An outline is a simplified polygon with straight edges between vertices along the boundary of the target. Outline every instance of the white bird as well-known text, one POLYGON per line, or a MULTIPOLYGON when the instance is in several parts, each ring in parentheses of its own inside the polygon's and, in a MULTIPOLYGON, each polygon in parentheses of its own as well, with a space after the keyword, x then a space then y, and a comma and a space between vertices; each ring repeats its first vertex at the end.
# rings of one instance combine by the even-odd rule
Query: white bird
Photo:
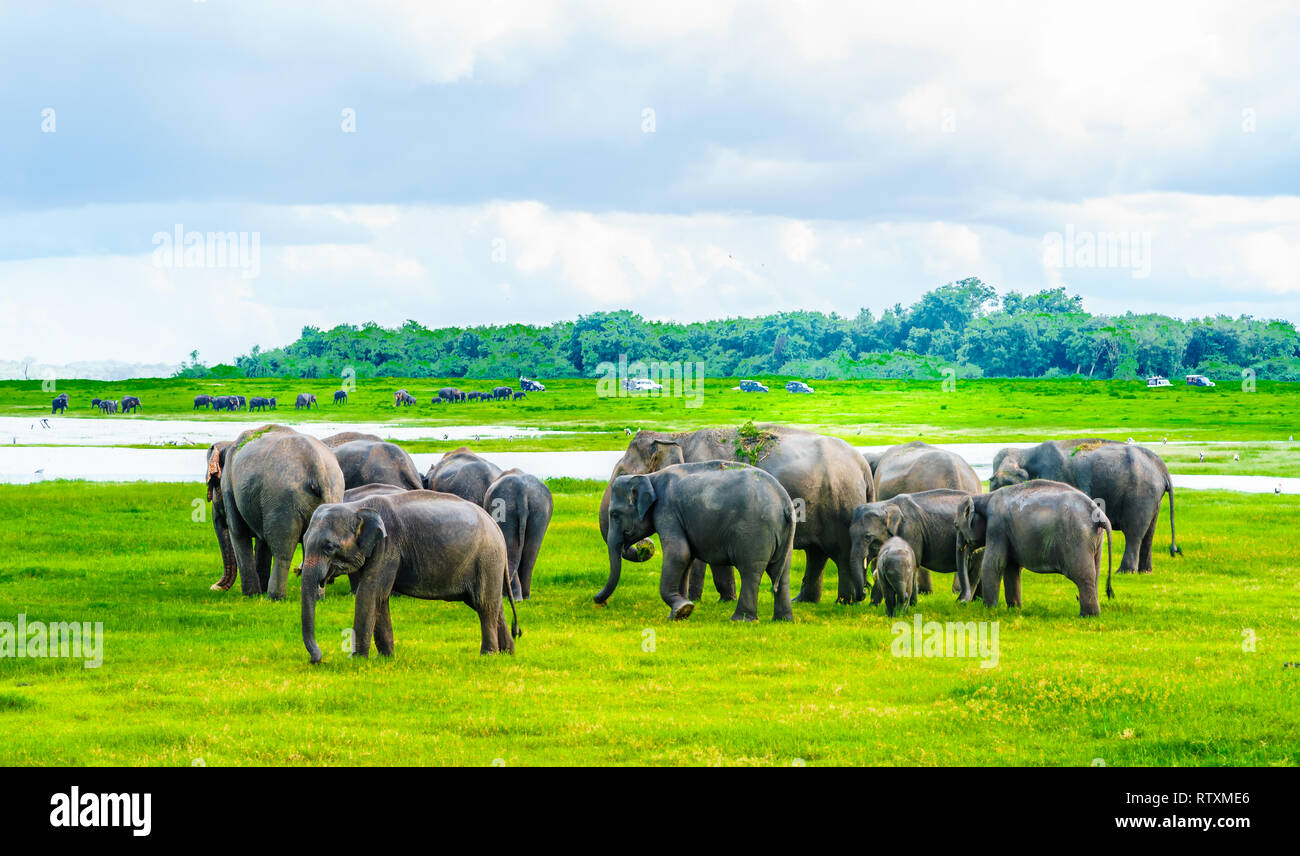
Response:
POLYGON ((1234 452, 1233 457, 1233 461, 1240 461, 1239 453, 1234 452))
POLYGON ((1275 487, 1274 493, 1275 491, 1275 495, 1280 495, 1282 492, 1282 487, 1280 483, 1275 487))
POLYGON ((1204 461, 1205 456, 1203 451, 1199 453, 1199 461, 1203 463, 1204 461))
POLYGON ((1130 445, 1134 445, 1135 443, 1135 439, 1131 437, 1127 439, 1126 444, 1130 445))

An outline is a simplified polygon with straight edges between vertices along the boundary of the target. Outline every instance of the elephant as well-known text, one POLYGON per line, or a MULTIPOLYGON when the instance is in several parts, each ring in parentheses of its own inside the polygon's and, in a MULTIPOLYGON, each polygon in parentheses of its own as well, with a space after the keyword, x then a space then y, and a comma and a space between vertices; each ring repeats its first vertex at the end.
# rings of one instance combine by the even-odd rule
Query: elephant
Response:
POLYGON ((245 396, 241 395, 237 395, 233 396, 236 402, 236 406, 232 409, 239 410, 244 410, 247 404, 247 400, 245 396))
POLYGON ((99 402, 99 408, 102 414, 116 414, 118 411, 118 403, 116 400, 108 399, 104 399, 99 402))
MULTIPOLYGON (((223 562, 223 573, 220 579, 209 587, 215 591, 227 591, 237 579, 237 564, 226 515, 221 485, 221 474, 227 451, 234 443, 230 441, 222 441, 210 445, 207 451, 207 466, 205 479, 207 500, 211 505, 212 520, 223 562)), ((264 550, 260 558, 265 559, 270 555, 264 550)), ((269 577, 269 567, 265 572, 269 577)))
POLYGON ((333 396, 333 402, 335 405, 342 404, 346 404, 348 399, 348 394, 346 390, 340 389, 335 392, 333 396))
POLYGON ((553 500, 550 492, 542 480, 515 467, 502 473, 488 488, 482 505, 502 529, 507 545, 509 583, 514 600, 529 600, 531 595, 531 581, 537 558, 553 513, 553 500))
POLYGON ((102 399, 98 398, 91 398, 91 408, 95 409, 100 407, 102 399))
POLYGON ((1154 535, 1163 494, 1169 495, 1171 541, 1169 548, 1171 558, 1182 554, 1175 537, 1174 490, 1168 468, 1157 454, 1141 446, 1096 439, 1073 439, 1061 441, 1049 441, 1027 449, 1006 448, 999 451, 993 460, 992 490, 1034 479, 1048 479, 1066 483, 1103 502, 1103 508, 1113 527, 1125 535, 1125 549, 1119 568, 1120 572, 1151 572, 1154 535))
POLYGON ((894 535, 884 542, 879 549, 877 559, 877 579, 882 585, 887 616, 893 617, 896 609, 905 609, 915 606, 917 601, 916 585, 918 568, 915 555, 907 541, 900 537, 894 535))
POLYGON ((214 410, 234 410, 233 396, 216 396, 212 400, 212 406, 214 410))
POLYGON ((132 412, 137 411, 141 403, 138 397, 130 395, 125 395, 121 401, 121 409, 123 413, 132 412))
POLYGON ((453 402, 466 400, 466 394, 459 389, 454 387, 445 387, 438 390, 438 397, 444 401, 453 402))
POLYGON ((308 393, 299 393, 296 398, 295 409, 308 409, 317 404, 315 395, 308 393))
POLYGON ((277 397, 269 397, 267 400, 269 409, 274 410, 278 409, 277 397))
MULTIPOLYGON (((955 453, 934 447, 922 441, 913 442, 889 448, 879 453, 865 455, 872 469, 877 501, 885 500, 904 493, 912 494, 937 489, 945 488, 974 494, 983 492, 983 484, 972 467, 960 456, 955 453)), ((923 565, 918 571, 918 592, 924 595, 933 592, 929 569, 923 565)), ((877 602, 873 591, 873 602, 877 602)))
POLYGON ((516 401, 527 398, 526 393, 522 391, 518 391, 513 393, 512 400, 516 401))
POLYGON ((964 593, 968 590, 963 554, 972 549, 984 547, 980 582, 981 598, 988 607, 996 607, 999 599, 999 587, 1005 579, 1005 594, 1008 607, 1021 606, 1021 573, 1024 568, 1040 573, 1060 573, 1077 585, 1081 618, 1100 615, 1098 592, 1102 534, 1106 537, 1108 564, 1106 593, 1109 600, 1115 596, 1111 583, 1111 524, 1100 504, 1073 486, 1051 480, 1035 479, 963 499, 956 518, 958 532, 956 565, 964 593))
MULTIPOLYGON (((943 573, 956 573, 957 567, 954 563, 958 538, 956 515, 963 501, 972 494, 959 490, 937 489, 917 493, 903 494, 856 507, 851 525, 852 551, 850 563, 856 574, 877 559, 880 547, 890 538, 900 537, 908 543, 918 566, 918 594, 921 568, 943 573)), ((871 592, 872 605, 880 603, 884 593, 878 579, 871 592)), ((960 588, 960 576, 956 576, 956 590, 964 596, 969 595, 960 588)), ((963 561, 978 561, 973 557, 963 557, 963 561)))
POLYGON ((377 443, 384 442, 382 438, 377 435, 359 432, 347 431, 325 437, 321 441, 324 445, 331 449, 335 449, 347 443, 358 440, 364 440, 377 443))
POLYGON ((512 387, 506 386, 498 386, 493 389, 492 396, 494 400, 510 400, 514 391, 512 387))
POLYGON ((756 467, 729 461, 715 460, 671 465, 648 474, 617 476, 609 486, 607 545, 612 569, 617 567, 625 548, 658 532, 663 552, 660 595, 670 608, 671 620, 687 619, 695 605, 687 595, 688 573, 695 560, 717 567, 739 568, 741 584, 733 621, 757 621, 757 594, 764 572, 771 579, 775 600, 773 620, 793 620, 790 598, 790 565, 795 539, 795 513, 792 499, 774 476, 756 467))
POLYGON ((68 395, 64 393, 55 397, 52 401, 52 414, 61 413, 67 410, 69 401, 68 395))
POLYGON ((202 394, 194 398, 193 407, 194 411, 201 408, 206 409, 210 409, 214 398, 208 394, 202 394))
POLYGON ((344 477, 345 488, 349 489, 372 483, 384 483, 407 489, 419 490, 424 487, 422 478, 410 456, 399 446, 389 442, 369 440, 354 440, 335 447, 333 451, 344 477))
POLYGON ((249 412, 264 411, 269 409, 271 403, 270 399, 263 397, 253 397, 248 401, 249 412))
POLYGON ((426 489, 453 494, 483 507, 488 487, 502 475, 502 469, 473 453, 469 448, 463 446, 444 454, 442 458, 428 470, 423 479, 423 484, 426 489))
POLYGON ((220 478, 224 512, 235 554, 243 594, 252 596, 266 592, 272 601, 285 598, 291 560, 314 511, 319 505, 341 502, 345 488, 343 474, 332 452, 318 440, 281 425, 271 424, 244 431, 217 461, 218 472, 208 474, 220 478))
POLYGON ((341 574, 356 575, 352 656, 368 657, 372 636, 381 656, 392 656, 395 647, 388 602, 393 592, 422 599, 465 602, 480 615, 481 654, 512 652, 519 633, 515 604, 511 597, 512 623, 506 625, 502 600, 508 594, 506 545, 499 527, 482 508, 453 496, 420 490, 388 495, 375 495, 352 502, 323 504, 315 510, 305 533, 301 599, 302 637, 312 663, 319 663, 323 657, 315 638, 315 605, 324 584, 341 574))
POLYGON ((404 389, 400 389, 394 393, 394 407, 415 405, 418 401, 404 389))
MULTIPOLYGON (((855 577, 850 561, 852 543, 849 532, 855 507, 875 499, 874 483, 867 461, 842 440, 783 426, 764 424, 751 428, 709 428, 679 433, 638 431, 610 477, 610 484, 621 475, 651 473, 667 465, 714 460, 747 460, 776 477, 797 506, 795 549, 806 551, 807 563, 798 601, 816 602, 821 599, 822 575, 827 559, 834 560, 839 575, 838 602, 855 603, 865 599, 860 567, 855 577)), ((724 601, 734 599, 735 585, 731 567, 712 566, 714 583, 724 601)), ((609 579, 594 601, 604 604, 617 585, 622 565, 612 557, 609 579)), ((704 566, 701 562, 691 568, 690 595, 695 600, 703 595, 704 566)), ((621 558, 636 562, 648 559, 654 552, 646 545, 628 544, 621 558)), ((607 517, 609 486, 600 506, 601 537, 608 538, 607 517)))

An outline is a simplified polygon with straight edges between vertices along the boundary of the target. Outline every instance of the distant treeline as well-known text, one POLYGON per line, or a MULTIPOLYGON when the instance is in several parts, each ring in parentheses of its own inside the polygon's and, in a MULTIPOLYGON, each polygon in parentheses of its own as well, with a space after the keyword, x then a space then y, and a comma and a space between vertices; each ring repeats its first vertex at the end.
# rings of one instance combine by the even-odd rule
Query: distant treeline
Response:
POLYGON ((1081 298, 1058 288, 1027 295, 1012 291, 1000 296, 980 279, 970 278, 931 290, 910 306, 896 305, 877 316, 865 308, 852 318, 806 311, 693 323, 648 321, 629 311, 600 312, 545 326, 524 325, 428 328, 413 320, 393 330, 373 323, 337 326, 327 331, 307 326, 294 344, 266 351, 256 347, 232 366, 205 367, 194 353, 177 376, 340 377, 349 366, 358 376, 507 378, 523 375, 551 378, 599 376, 601 363, 620 360, 703 363, 705 377, 772 375, 819 379, 938 377, 950 366, 962 377, 1084 377, 1133 379, 1155 374, 1173 377, 1197 372, 1218 379, 1240 379, 1242 369, 1252 369, 1260 379, 1300 381, 1300 337, 1292 322, 1223 317, 1185 320, 1154 314, 1096 315, 1083 311, 1081 298))

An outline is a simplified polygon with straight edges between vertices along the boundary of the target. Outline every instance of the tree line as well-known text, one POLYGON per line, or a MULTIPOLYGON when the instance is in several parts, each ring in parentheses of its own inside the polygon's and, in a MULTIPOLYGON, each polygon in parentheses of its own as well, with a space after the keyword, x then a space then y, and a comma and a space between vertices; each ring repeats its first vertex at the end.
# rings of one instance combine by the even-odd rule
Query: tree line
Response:
POLYGON ((429 328, 413 320, 392 329, 374 323, 342 324, 328 330, 308 326, 293 344, 265 351, 256 346, 232 365, 206 367, 194 352, 177 376, 339 378, 348 367, 359 377, 596 377, 601 363, 620 360, 700 363, 706 377, 789 376, 815 379, 890 378, 935 378, 952 368, 959 377, 1081 377, 1133 379, 1155 374, 1173 377, 1197 372, 1218 379, 1240 379, 1243 368, 1263 379, 1300 381, 1300 337, 1291 321, 1222 316, 1185 320, 1158 314, 1101 315, 1084 311, 1081 298, 1060 287, 1026 295, 1012 290, 1002 295, 976 277, 936 287, 907 308, 899 303, 877 315, 864 308, 854 317, 803 311, 690 323, 647 320, 631 311, 598 312, 550 325, 519 324, 429 328))

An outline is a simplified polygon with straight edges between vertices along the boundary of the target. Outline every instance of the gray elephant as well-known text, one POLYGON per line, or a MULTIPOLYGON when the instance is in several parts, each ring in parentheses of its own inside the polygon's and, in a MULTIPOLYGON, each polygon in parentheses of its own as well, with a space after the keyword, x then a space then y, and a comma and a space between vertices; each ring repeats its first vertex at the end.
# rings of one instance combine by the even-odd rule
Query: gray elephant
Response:
MULTIPOLYGON (((207 464, 205 480, 207 500, 211 505, 212 520, 223 562, 223 573, 220 579, 209 587, 215 591, 227 591, 237 579, 237 564, 226 515, 221 485, 221 475, 227 451, 233 444, 230 440, 211 444, 207 451, 207 464)), ((270 570, 268 566, 263 574, 258 576, 269 576, 270 570)), ((263 552, 263 558, 269 557, 269 553, 263 552)))
POLYGON ((64 393, 56 396, 52 401, 52 414, 58 413, 62 413, 67 410, 69 401, 68 395, 64 393))
POLYGON ((877 567, 877 579, 883 589, 886 612, 889 617, 893 617, 896 610, 915 606, 917 601, 916 585, 918 568, 915 555, 908 542, 899 537, 895 536, 885 541, 878 550, 877 567))
POLYGON ((296 396, 295 409, 309 409, 317 404, 316 397, 314 394, 306 393, 301 393, 296 396))
MULTIPOLYGON (((938 489, 950 489, 975 494, 983 492, 983 485, 975 471, 960 455, 919 441, 888 448, 882 452, 864 454, 871 467, 875 484, 877 501, 889 499, 904 493, 911 494, 938 489)), ((929 567, 922 566, 918 572, 918 591, 923 594, 931 593, 932 587, 929 567)), ((873 603, 877 601, 873 592, 873 603)))
POLYGON ((352 656, 368 657, 372 637, 381 655, 392 656, 395 647, 388 602, 393 592, 421 599, 456 601, 468 604, 480 616, 481 653, 514 652, 514 640, 519 634, 512 598, 512 625, 506 624, 502 602, 507 567, 506 546, 499 527, 480 507, 452 496, 421 490, 389 495, 375 495, 354 502, 322 505, 313 514, 304 537, 303 587, 301 595, 302 639, 313 663, 321 662, 322 654, 315 638, 315 608, 322 586, 341 574, 356 575, 352 656))
POLYGON ((243 594, 254 595, 266 592, 273 601, 286 597, 289 572, 294 552, 317 506, 342 501, 345 488, 343 474, 332 452, 318 440, 281 425, 272 424, 245 431, 216 459, 226 521, 234 550, 243 594))
POLYGON ((123 413, 133 412, 137 411, 141 403, 138 397, 131 395, 125 395, 121 401, 121 409, 123 413))
POLYGON ((212 404, 213 397, 209 394, 200 394, 194 398, 193 407, 196 410, 201 408, 206 409, 210 409, 212 404))
MULTIPOLYGON (((851 540, 849 531, 855 507, 875 499, 874 483, 868 463, 844 441, 785 426, 765 424, 677 433, 638 431, 610 477, 610 485, 621 475, 651 473, 671 464, 719 460, 748 462, 773 475, 797 505, 795 548, 806 551, 806 569, 797 601, 818 602, 821 596, 823 570, 828 559, 834 561, 839 575, 838 602, 853 603, 865 599, 859 567, 856 576, 850 564, 851 540)), ((597 603, 605 603, 616 587, 621 568, 618 558, 643 562, 653 553, 647 546, 628 543, 620 558, 611 557, 610 576, 604 589, 594 597, 597 603)), ((713 565, 714 583, 724 601, 734 598, 735 586, 731 567, 713 565)), ((693 600, 703 595, 704 563, 692 566, 689 591, 693 600)), ((608 485, 600 507, 601 534, 608 539, 608 485)))
POLYGON ((624 548, 658 532, 663 553, 660 593, 674 620, 689 617, 695 605, 687 596, 688 571, 694 561, 740 570, 740 594, 732 621, 757 621, 757 594, 764 572, 772 582, 775 601, 773 620, 791 620, 792 616, 789 588, 790 565, 795 535, 794 504, 778 480, 769 473, 745 464, 720 460, 672 465, 646 475, 621 475, 609 486, 607 545, 612 568, 617 568, 624 548))
POLYGON ((512 387, 508 386, 498 386, 493 389, 492 396, 494 400, 510 400, 514 391, 512 387))
POLYGON ((491 484, 502 475, 502 469, 472 452, 469 448, 463 446, 444 454, 442 458, 428 470, 423 479, 423 484, 426 489, 453 494, 483 507, 484 499, 491 484))
POLYGON ((339 433, 322 438, 321 442, 327 447, 332 449, 336 449, 344 444, 358 440, 363 440, 375 442, 383 442, 383 439, 377 435, 373 434, 350 431, 339 433))
POLYGON ((387 483, 406 489, 422 489, 424 485, 414 462, 409 454, 398 445, 383 441, 360 439, 338 445, 333 450, 344 477, 345 485, 348 489, 371 483, 387 483))
POLYGON ((342 404, 346 404, 348 399, 348 392, 343 389, 339 389, 333 395, 333 402, 335 405, 342 404))
POLYGON ((963 555, 971 549, 984 548, 981 572, 981 598, 989 608, 998 605, 999 587, 1004 581, 1007 606, 1021 606, 1021 571, 1027 569, 1040 573, 1060 573, 1077 585, 1081 617, 1097 616, 1100 612, 1098 590, 1102 537, 1105 536, 1108 557, 1107 598, 1114 596, 1111 580, 1111 523, 1098 503, 1070 485, 1048 480, 1032 480, 984 494, 965 497, 957 514, 958 542, 956 564, 964 593, 967 589, 963 555))
MULTIPOLYGON (((957 569, 955 562, 958 534, 956 523, 957 513, 962 504, 971 494, 960 490, 938 489, 897 496, 862 505, 855 509, 851 526, 852 548, 851 564, 857 573, 875 560, 882 545, 891 538, 900 537, 908 543, 918 565, 918 593, 921 568, 943 573, 955 573, 957 569)), ((878 578, 872 590, 871 601, 873 605, 881 602, 884 593, 878 578)), ((966 573, 969 579, 971 563, 978 561, 973 557, 962 557, 969 564, 966 573)), ((960 577, 955 577, 957 591, 965 595, 960 588, 960 577)))
POLYGON ((537 558, 553 513, 553 501, 550 491, 541 480, 516 468, 512 468, 502 473, 489 487, 484 497, 483 507, 501 528, 506 541, 511 592, 516 600, 529 600, 531 593, 531 581, 537 558))
POLYGON ((1174 515, 1174 492, 1168 468, 1157 454, 1144 447, 1096 439, 1073 439, 1046 442, 1027 449, 1006 448, 998 452, 993 461, 992 491, 1032 479, 1047 479, 1066 483, 1103 502, 1104 510, 1113 527, 1125 535, 1125 548, 1119 572, 1151 572, 1154 534, 1164 493, 1169 495, 1171 541, 1169 549, 1171 557, 1182 554, 1176 543, 1174 515))

